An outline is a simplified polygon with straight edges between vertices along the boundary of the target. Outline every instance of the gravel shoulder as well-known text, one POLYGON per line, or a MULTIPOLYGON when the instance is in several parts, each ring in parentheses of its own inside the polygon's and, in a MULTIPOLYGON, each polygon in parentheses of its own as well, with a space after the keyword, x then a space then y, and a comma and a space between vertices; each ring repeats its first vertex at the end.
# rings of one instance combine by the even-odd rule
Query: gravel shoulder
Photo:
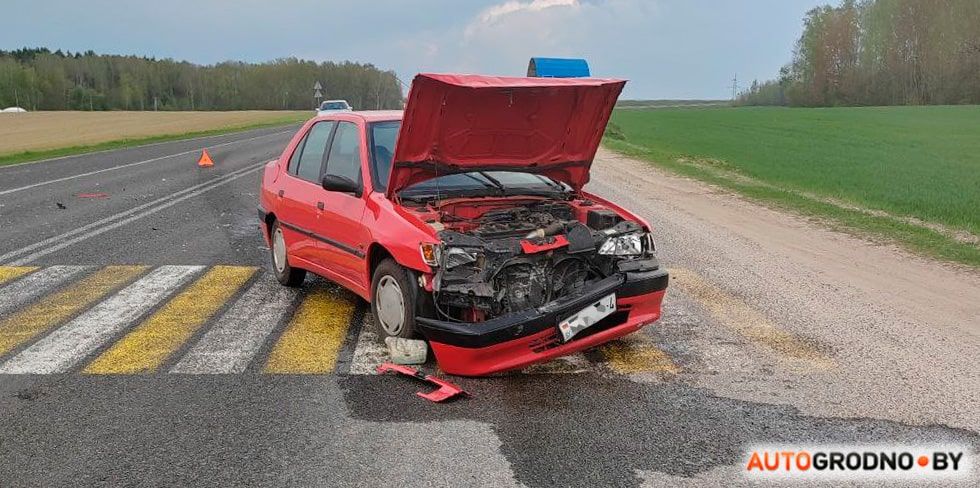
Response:
POLYGON ((894 247, 831 230, 814 221, 767 208, 710 185, 669 174, 653 166, 601 148, 594 165, 588 191, 610 198, 648 218, 653 226, 662 261, 675 271, 662 329, 682 333, 677 324, 688 325, 685 348, 697 352, 698 371, 689 380, 725 395, 749 400, 793 404, 805 412, 829 416, 886 418, 915 424, 930 423, 980 430, 980 365, 980 272, 915 256, 894 247), (830 361, 820 364, 806 364, 745 321, 762 321, 830 361), (703 322, 714 320, 724 327, 702 327, 703 322), (732 309, 732 302, 749 311, 732 309))

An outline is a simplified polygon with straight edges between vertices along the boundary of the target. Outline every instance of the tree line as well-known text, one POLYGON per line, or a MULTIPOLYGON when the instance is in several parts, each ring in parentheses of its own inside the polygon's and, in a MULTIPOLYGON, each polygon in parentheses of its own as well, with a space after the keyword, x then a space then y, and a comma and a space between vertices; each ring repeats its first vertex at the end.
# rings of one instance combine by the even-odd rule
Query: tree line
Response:
POLYGON ((357 109, 380 109, 401 108, 402 92, 394 71, 382 71, 371 64, 347 62, 314 62, 290 57, 262 63, 226 62, 204 66, 182 61, 144 57, 52 51, 46 48, 25 48, 12 51, 0 51, 0 107, 18 106, 31 110, 233 110, 252 109, 275 110, 292 109, 297 110, 312 109, 315 104, 313 87, 316 81, 321 82, 324 99, 345 99, 357 109))
POLYGON ((844 0, 838 7, 826 6, 815 8, 806 13, 803 32, 796 44, 792 62, 781 69, 778 79, 754 83, 739 95, 737 103, 750 105, 837 106, 874 105, 980 104, 980 0, 844 0))

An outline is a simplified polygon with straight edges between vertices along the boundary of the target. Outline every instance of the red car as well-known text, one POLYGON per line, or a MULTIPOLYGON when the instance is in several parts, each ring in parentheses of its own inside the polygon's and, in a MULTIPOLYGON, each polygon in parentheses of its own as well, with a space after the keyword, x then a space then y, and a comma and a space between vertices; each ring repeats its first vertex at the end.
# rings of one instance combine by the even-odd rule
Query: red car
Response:
POLYGON ((635 331, 659 319, 668 276, 655 257, 649 223, 613 203, 583 191, 598 144, 625 80, 512 78, 465 75, 421 74, 415 78, 404 110, 337 113, 313 118, 300 129, 279 158, 266 165, 261 184, 259 216, 276 276, 283 285, 298 286, 309 271, 341 284, 370 302, 380 333, 387 336, 424 338, 430 344, 440 368, 448 374, 475 376, 515 369, 589 348, 635 331))

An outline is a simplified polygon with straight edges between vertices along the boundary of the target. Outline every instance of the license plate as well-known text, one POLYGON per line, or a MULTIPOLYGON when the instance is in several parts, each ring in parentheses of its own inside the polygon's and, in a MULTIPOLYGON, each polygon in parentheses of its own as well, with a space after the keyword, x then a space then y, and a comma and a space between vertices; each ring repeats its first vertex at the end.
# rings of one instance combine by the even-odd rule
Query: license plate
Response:
POLYGON ((561 321, 558 326, 559 331, 562 335, 564 343, 568 341, 578 333, 596 323, 616 311, 616 298, 615 294, 610 294, 561 321))

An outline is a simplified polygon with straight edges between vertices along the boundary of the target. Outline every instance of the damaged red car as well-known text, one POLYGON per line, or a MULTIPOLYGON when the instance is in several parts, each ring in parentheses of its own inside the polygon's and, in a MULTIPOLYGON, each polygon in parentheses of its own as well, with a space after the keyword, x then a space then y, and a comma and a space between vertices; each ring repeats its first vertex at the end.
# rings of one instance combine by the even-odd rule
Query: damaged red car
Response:
POLYGON ((658 319, 669 276, 655 258, 649 223, 615 204, 583 191, 600 139, 625 81, 593 78, 563 79, 494 77, 470 75, 420 74, 414 79, 404 111, 344 112, 313 118, 302 127, 278 159, 266 165, 261 183, 259 216, 275 274, 283 285, 298 286, 309 271, 334 281, 369 301, 381 335, 419 338, 427 340, 441 369, 449 374, 475 376, 515 369, 586 349, 636 331, 658 319))

